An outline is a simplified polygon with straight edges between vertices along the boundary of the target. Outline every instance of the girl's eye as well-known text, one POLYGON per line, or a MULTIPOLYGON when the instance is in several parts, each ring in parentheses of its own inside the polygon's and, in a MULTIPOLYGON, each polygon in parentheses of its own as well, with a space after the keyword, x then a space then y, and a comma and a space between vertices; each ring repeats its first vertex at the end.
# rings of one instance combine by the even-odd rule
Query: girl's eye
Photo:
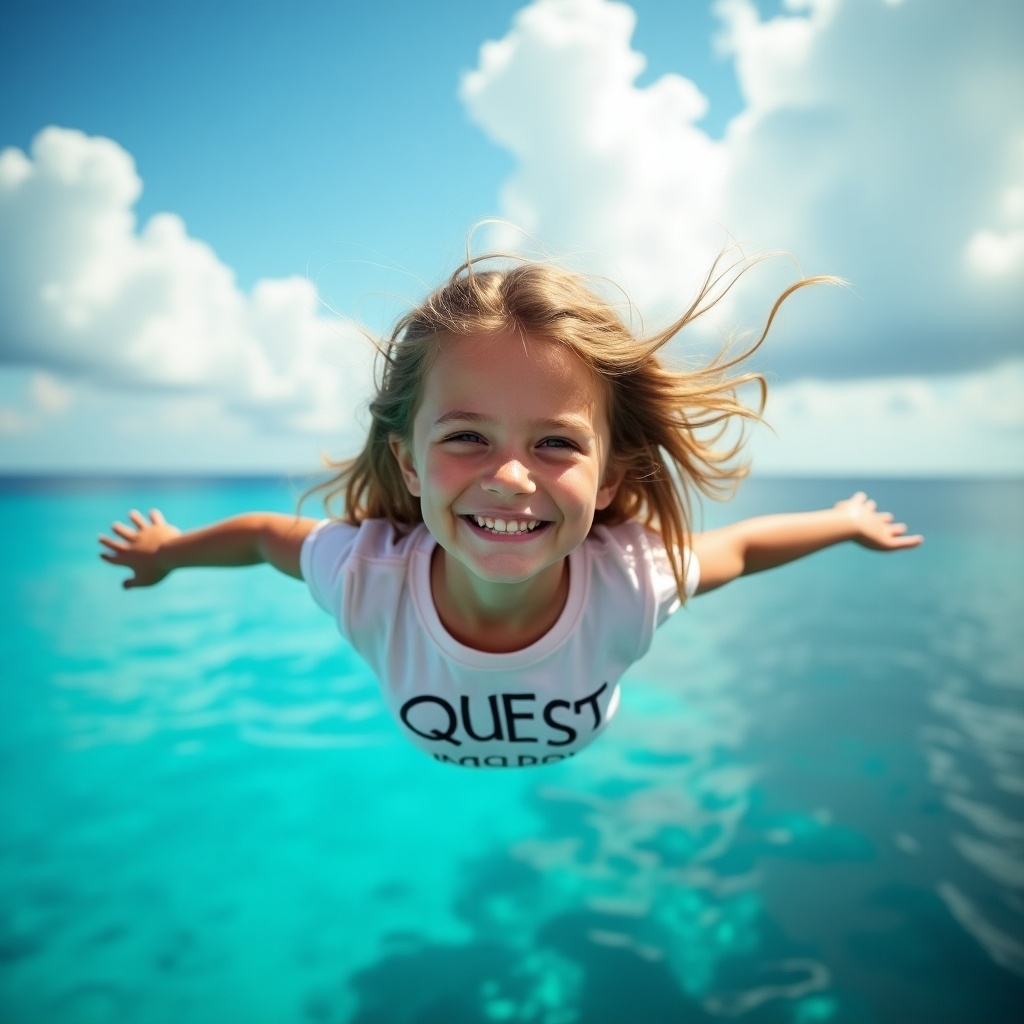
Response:
POLYGON ((461 432, 456 434, 450 435, 446 438, 447 441, 466 442, 474 442, 483 440, 480 435, 472 432, 461 432))
POLYGON ((547 438, 542 441, 540 447, 550 447, 558 449, 567 449, 574 450, 577 446, 566 438, 547 438))

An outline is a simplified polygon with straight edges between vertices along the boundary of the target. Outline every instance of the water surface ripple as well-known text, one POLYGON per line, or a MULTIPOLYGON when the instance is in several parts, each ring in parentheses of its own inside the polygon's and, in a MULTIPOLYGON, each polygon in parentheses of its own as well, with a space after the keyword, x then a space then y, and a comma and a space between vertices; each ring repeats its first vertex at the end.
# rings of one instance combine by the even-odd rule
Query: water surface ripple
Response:
MULTIPOLYGON (((649 656, 626 676, 619 715, 597 745, 565 764, 527 771, 467 771, 436 764, 400 742, 365 668, 298 584, 265 568, 179 573, 151 591, 120 591, 116 572, 95 558, 94 534, 128 508, 157 506, 186 527, 252 508, 290 509, 289 491, 276 481, 27 486, 0 485, 0 525, 17 541, 5 563, 7 685, 0 689, 0 1019, 35 1024, 216 1022, 620 1024, 624 1022, 1015 1022, 1024 997, 1024 484, 879 482, 872 492, 928 537, 923 549, 895 558, 841 548, 697 600, 662 629, 649 656)), ((730 509, 709 511, 709 524, 762 511, 824 506, 854 489, 845 482, 752 481, 730 509)))

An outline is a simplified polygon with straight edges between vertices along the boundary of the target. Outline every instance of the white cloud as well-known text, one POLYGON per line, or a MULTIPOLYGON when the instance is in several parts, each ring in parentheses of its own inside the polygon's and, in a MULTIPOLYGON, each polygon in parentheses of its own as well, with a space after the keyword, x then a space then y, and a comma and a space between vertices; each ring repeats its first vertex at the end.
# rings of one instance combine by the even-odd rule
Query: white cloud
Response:
POLYGON ((1024 230, 1017 230, 1002 234, 987 230, 977 232, 969 241, 966 252, 967 261, 972 270, 980 275, 992 278, 1006 277, 1010 276, 1017 278, 1024 265, 1024 230))
POLYGON ((54 415, 58 415, 64 412, 71 406, 73 398, 71 390, 62 384, 52 375, 45 373, 35 373, 30 381, 29 390, 30 395, 36 407, 44 413, 54 415))
MULTIPOLYGON (((800 299, 770 351, 772 367, 789 380, 802 375, 848 377, 951 372, 993 365, 1021 351, 1024 332, 1024 213, 1024 67, 1018 53, 1024 33, 1024 4, 978 3, 969 10, 951 0, 908 0, 900 5, 871 0, 804 0, 787 4, 783 14, 763 21, 750 0, 718 0, 722 29, 718 45, 733 57, 745 105, 720 141, 711 139, 697 124, 706 102, 690 81, 675 73, 638 88, 644 58, 629 47, 635 16, 627 5, 600 0, 536 0, 518 13, 506 37, 482 47, 478 67, 464 77, 460 93, 469 114, 490 137, 513 153, 518 163, 502 194, 503 214, 552 246, 566 243, 609 256, 642 310, 663 312, 683 306, 701 272, 730 233, 754 249, 783 248, 794 254, 806 273, 835 273, 852 282, 856 302, 830 292, 827 301, 800 299)), ((762 290, 736 317, 749 321, 767 298, 762 290)))
MULTIPOLYGON (((133 209, 143 187, 130 155, 113 141, 51 126, 38 134, 28 155, 14 148, 0 152, 0 363, 44 367, 64 377, 113 386, 212 396, 225 408, 274 429, 351 431, 352 413, 369 389, 370 345, 341 320, 325 318, 311 283, 298 277, 260 281, 248 295, 238 288, 232 270, 221 262, 209 246, 189 236, 181 219, 171 214, 156 215, 138 231, 133 209)), ((38 408, 54 413, 71 400, 67 388, 48 375, 35 380, 31 394, 38 408)))
MULTIPOLYGON (((505 39, 482 47, 478 69, 464 76, 459 92, 471 116, 493 140, 515 154, 519 166, 502 191, 503 214, 525 230, 612 258, 631 287, 631 295, 644 307, 663 294, 665 278, 674 272, 691 282, 706 269, 707 255, 720 245, 724 232, 707 213, 720 210, 728 157, 726 149, 695 126, 708 102, 691 81, 679 75, 666 75, 644 90, 633 86, 646 61, 628 46, 636 20, 631 7, 594 0, 541 0, 522 9, 505 39)), ((514 245, 514 236, 499 238, 498 245, 514 245)))
POLYGON ((851 472, 901 475, 954 474, 965 475, 1018 474, 1024 465, 1024 360, 1013 360, 994 368, 951 377, 898 377, 849 381, 798 381, 770 388, 766 415, 774 433, 759 428, 752 442, 753 463, 759 471, 833 474, 851 472))
POLYGON ((49 373, 37 372, 30 375, 20 405, 28 407, 19 408, 11 405, 0 406, 0 437, 25 436, 36 434, 51 420, 61 417, 73 405, 74 392, 49 373))
POLYGON ((8 406, 0 406, 0 437, 10 437, 26 433, 30 428, 30 424, 24 414, 8 406))

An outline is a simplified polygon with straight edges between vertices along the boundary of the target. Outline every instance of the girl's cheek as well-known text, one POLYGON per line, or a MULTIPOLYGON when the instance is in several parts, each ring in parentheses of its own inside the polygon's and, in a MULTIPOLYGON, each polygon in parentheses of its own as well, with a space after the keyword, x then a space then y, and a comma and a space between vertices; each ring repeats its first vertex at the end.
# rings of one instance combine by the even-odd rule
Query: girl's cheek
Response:
POLYGON ((437 486, 442 486, 446 483, 465 478, 468 470, 456 460, 440 458, 428 463, 427 473, 430 480, 437 486))

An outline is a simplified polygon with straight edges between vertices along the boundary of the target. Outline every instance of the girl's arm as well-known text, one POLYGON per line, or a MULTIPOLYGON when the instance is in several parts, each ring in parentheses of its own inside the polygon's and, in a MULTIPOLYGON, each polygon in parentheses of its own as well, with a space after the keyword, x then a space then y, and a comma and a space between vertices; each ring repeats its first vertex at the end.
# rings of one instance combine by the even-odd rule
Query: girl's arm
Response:
POLYGON ((779 566, 843 541, 853 541, 872 550, 891 551, 918 546, 924 538, 919 535, 907 535, 906 524, 893 522, 892 514, 877 511, 876 503, 861 491, 850 498, 839 502, 832 509, 814 512, 764 516, 739 522, 730 526, 696 535, 692 539, 692 547, 700 565, 699 594, 715 589, 736 578, 779 566))
POLYGON ((129 588, 154 585, 175 569, 190 566, 242 566, 266 562, 288 575, 302 579, 299 561, 302 542, 316 524, 317 519, 274 513, 251 513, 234 517, 200 530, 185 533, 166 521, 158 509, 152 509, 149 520, 135 509, 129 515, 136 528, 115 521, 111 529, 122 541, 100 535, 99 540, 109 551, 101 552, 100 557, 113 564, 129 567, 135 574, 124 581, 123 586, 129 588))

